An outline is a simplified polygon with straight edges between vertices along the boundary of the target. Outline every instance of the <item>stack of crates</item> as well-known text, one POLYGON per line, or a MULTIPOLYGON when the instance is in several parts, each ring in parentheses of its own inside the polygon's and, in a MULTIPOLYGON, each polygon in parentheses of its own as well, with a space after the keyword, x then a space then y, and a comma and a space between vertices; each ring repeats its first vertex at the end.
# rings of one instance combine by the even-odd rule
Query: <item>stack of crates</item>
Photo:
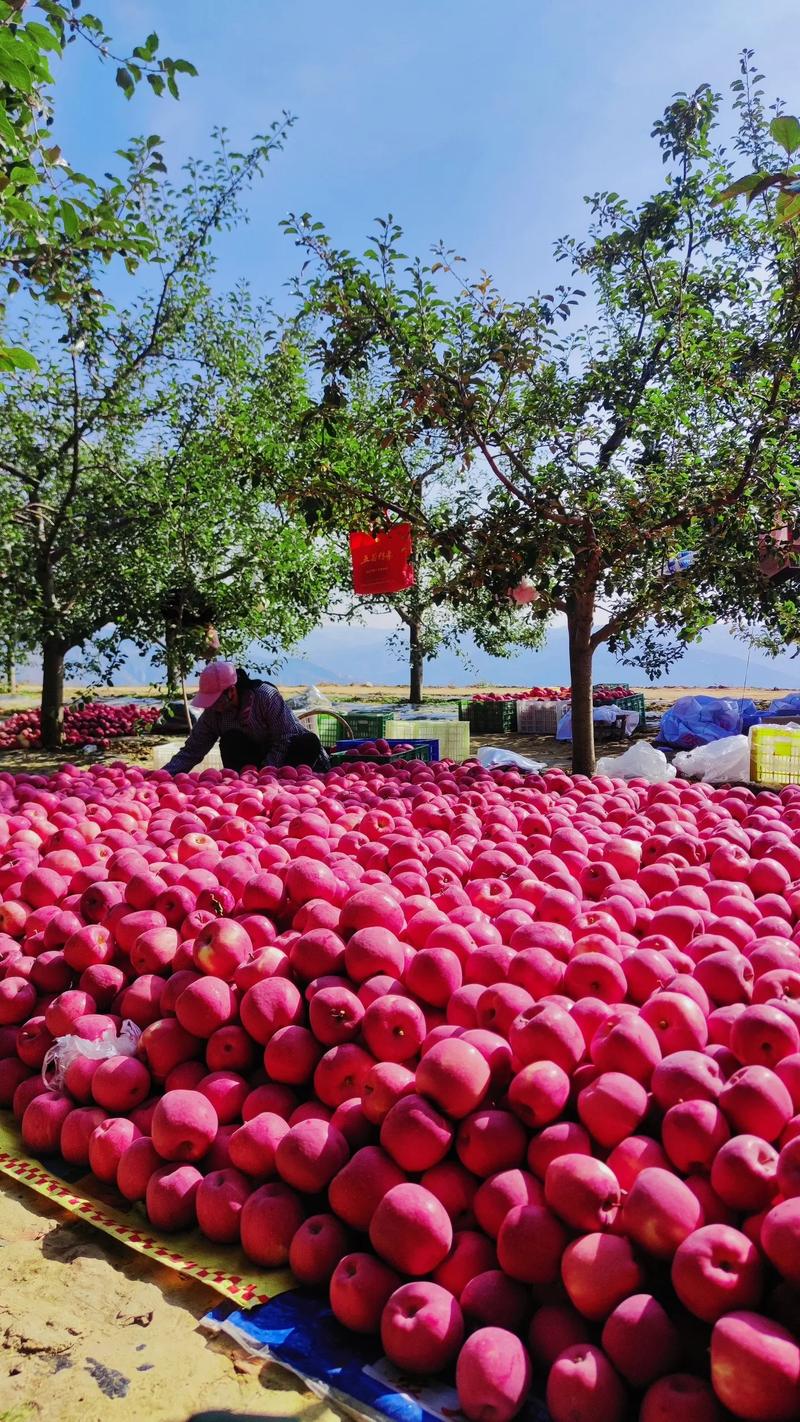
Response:
POLYGON ((555 736, 559 723, 570 708, 570 702, 561 700, 528 699, 517 702, 517 728, 520 733, 541 736, 555 736))

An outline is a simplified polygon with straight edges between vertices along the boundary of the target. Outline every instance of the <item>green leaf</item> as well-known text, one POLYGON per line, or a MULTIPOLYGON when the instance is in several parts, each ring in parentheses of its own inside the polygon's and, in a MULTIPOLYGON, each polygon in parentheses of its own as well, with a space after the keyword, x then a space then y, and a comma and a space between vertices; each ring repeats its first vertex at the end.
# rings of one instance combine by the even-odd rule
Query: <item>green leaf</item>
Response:
POLYGON ((9 175, 11 183, 20 186, 29 186, 38 182, 38 175, 35 169, 29 164, 20 164, 12 167, 11 171, 9 175))
POLYGON ((6 36, 0 35, 0 81, 7 83, 13 88, 26 94, 32 92, 33 82, 31 72, 21 60, 10 53, 5 42, 6 36))
POLYGON ((174 62, 174 68, 176 72, 183 73, 191 77, 198 77, 198 70, 193 64, 186 60, 179 59, 174 62))
POLYGON ((782 192, 777 198, 777 221, 781 225, 791 221, 800 215, 800 195, 788 192, 782 192))
POLYGON ((63 199, 60 204, 60 210, 62 222, 66 235, 70 238, 74 238, 78 233, 80 229, 80 223, 78 215, 72 204, 63 199))
POLYGON ((773 174, 765 177, 752 188, 748 195, 747 201, 748 206, 752 203, 754 199, 773 186, 780 186, 782 182, 782 175, 778 174, 773 174))
POLYGON ((131 97, 134 91, 134 83, 130 73, 126 67, 120 65, 116 72, 116 83, 123 91, 128 99, 131 97))
POLYGON ((764 178, 770 176, 760 172, 751 174, 737 180, 715 196, 713 200, 714 204, 719 204, 740 195, 752 192, 764 178))
POLYGON ((15 149, 19 147, 19 136, 5 113, 0 108, 0 137, 5 138, 10 145, 15 149))
POLYGON ((25 27, 25 34, 32 37, 40 49, 61 52, 62 47, 56 36, 48 27, 35 22, 28 22, 25 27))
POLYGON ((35 371, 39 368, 36 359, 32 353, 21 347, 4 347, 3 354, 6 359, 10 361, 12 368, 35 371))
POLYGON ((789 156, 800 147, 800 121, 793 115, 782 115, 772 120, 770 124, 770 134, 789 156))
POLYGON ((165 81, 162 76, 155 74, 147 74, 147 81, 154 92, 159 97, 163 95, 165 87, 165 81))

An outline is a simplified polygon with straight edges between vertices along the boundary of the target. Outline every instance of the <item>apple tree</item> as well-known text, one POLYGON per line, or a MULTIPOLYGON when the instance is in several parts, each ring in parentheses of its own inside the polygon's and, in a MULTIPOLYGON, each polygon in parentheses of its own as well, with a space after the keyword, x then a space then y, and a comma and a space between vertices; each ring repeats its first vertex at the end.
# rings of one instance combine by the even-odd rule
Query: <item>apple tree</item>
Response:
MULTIPOLYGON (((280 125, 242 154, 232 151, 222 137, 211 162, 190 162, 181 187, 162 180, 151 195, 151 219, 158 238, 157 280, 148 288, 137 279, 130 306, 86 313, 79 282, 71 298, 25 331, 37 352, 37 369, 14 372, 0 394, 3 433, 0 439, 0 465, 5 481, 0 523, 16 552, 3 574, 3 602, 17 611, 27 639, 41 649, 43 663, 42 744, 59 744, 65 654, 111 624, 130 624, 141 601, 141 575, 159 507, 152 499, 151 475, 142 479, 154 450, 168 449, 183 421, 186 439, 192 432, 192 390, 196 387, 224 400, 224 383, 207 335, 212 324, 220 325, 209 288, 214 235, 240 218, 242 195, 282 140, 284 129, 280 125)), ((102 257, 94 247, 84 253, 88 281, 102 257)), ((206 404, 205 437, 214 420, 206 404)))
MULTIPOLYGON (((775 223, 773 188, 744 210, 731 200, 732 151, 717 140, 723 100, 704 86, 674 98, 652 129, 665 173, 652 195, 634 204, 612 191, 590 196, 587 234, 557 241, 555 254, 568 273, 555 291, 522 301, 505 300, 488 274, 467 278, 458 254, 440 246, 433 261, 410 260, 401 250, 402 233, 392 218, 382 222, 364 256, 337 249, 321 225, 305 215, 286 224, 309 260, 300 287, 302 319, 316 330, 321 385, 346 400, 353 382, 374 371, 419 439, 429 434, 462 475, 445 530, 431 530, 444 554, 469 566, 475 585, 501 598, 525 574, 540 593, 532 615, 566 619, 573 702, 573 766, 580 773, 593 770, 592 660, 599 645, 657 676, 716 618, 761 619, 788 636, 797 625, 796 608, 761 573, 762 548, 776 527, 797 521, 800 420, 800 239, 795 225, 775 223), (695 556, 683 572, 666 576, 669 556, 687 549, 695 556)), ((774 132, 748 55, 733 94, 732 153, 760 168, 779 163, 774 132)))
POLYGON ((194 663, 222 652, 230 658, 244 653, 256 642, 258 670, 269 670, 286 650, 318 623, 343 575, 343 555, 332 540, 311 529, 299 511, 289 512, 279 496, 280 487, 290 482, 309 399, 303 355, 285 336, 268 307, 255 303, 243 285, 229 296, 208 299, 193 337, 195 369, 190 381, 180 375, 164 383, 162 418, 137 474, 137 493, 148 515, 135 549, 131 548, 124 578, 136 594, 118 615, 111 646, 131 637, 144 652, 154 646, 171 692, 181 687, 194 663))
POLYGON ((393 390, 355 378, 346 393, 328 379, 322 399, 302 415, 297 446, 285 492, 289 502, 327 538, 340 539, 345 558, 347 532, 357 528, 378 532, 403 519, 412 524, 414 585, 397 593, 339 598, 340 615, 350 619, 368 611, 389 611, 402 623, 388 643, 408 660, 410 702, 422 704, 425 662, 447 649, 469 662, 464 650, 464 638, 471 634, 483 651, 506 656, 512 647, 540 645, 544 632, 543 623, 527 618, 512 601, 500 599, 480 583, 470 562, 461 557, 449 534, 454 504, 469 494, 477 504, 482 496, 478 481, 464 481, 435 430, 420 429, 416 413, 395 401, 393 390))

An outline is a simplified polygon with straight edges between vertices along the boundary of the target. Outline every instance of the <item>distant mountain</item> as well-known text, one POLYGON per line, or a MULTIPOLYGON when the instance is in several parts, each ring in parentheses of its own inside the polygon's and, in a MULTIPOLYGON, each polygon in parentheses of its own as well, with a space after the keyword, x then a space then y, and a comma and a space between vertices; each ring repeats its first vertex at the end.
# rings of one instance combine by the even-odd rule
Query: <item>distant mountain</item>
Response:
MULTIPOLYGON (((506 659, 488 655, 476 647, 473 638, 464 639, 464 659, 452 652, 444 652, 426 664, 425 674, 427 685, 470 684, 561 684, 569 682, 568 637, 565 626, 552 627, 545 645, 540 650, 526 651, 506 659)), ((770 661, 759 653, 748 658, 748 648, 722 627, 714 629, 673 666, 660 683, 712 686, 744 684, 763 688, 800 685, 800 663, 785 655, 770 661)), ((408 674, 405 659, 388 644, 388 634, 382 628, 337 626, 313 631, 296 651, 312 660, 322 656, 343 668, 343 681, 370 681, 375 684, 404 682, 408 674)), ((595 680, 619 680, 642 684, 645 680, 641 671, 624 665, 604 648, 600 648, 594 658, 595 680)))
POLYGON ((292 686, 322 683, 336 685, 343 685, 354 678, 335 672, 324 666, 294 657, 289 657, 273 670, 272 676, 283 684, 292 686))
MULTIPOLYGON (((391 627, 370 625, 347 625, 337 622, 314 630, 271 673, 280 683, 297 686, 322 683, 344 686, 350 683, 404 684, 409 673, 403 652, 390 645, 391 627)), ((567 629, 561 624, 553 627, 544 646, 539 651, 525 651, 506 659, 490 656, 477 648, 472 638, 464 639, 463 657, 446 651, 425 665, 426 685, 471 684, 504 685, 561 684, 569 681, 567 629)), ((661 678, 661 683, 712 687, 742 685, 758 688, 800 686, 800 663, 787 654, 770 661, 759 653, 749 655, 746 644, 735 639, 722 625, 712 630, 661 678)), ((115 685, 146 686, 164 673, 156 672, 149 656, 141 656, 131 644, 123 665, 113 680, 115 685)), ((625 666, 602 647, 594 658, 595 680, 643 682, 642 672, 625 666)), ((41 675, 41 663, 33 659, 19 673, 34 681, 41 675)), ((251 647, 250 665, 259 662, 258 646, 251 647)), ((81 660, 76 656, 67 659, 74 663, 81 660)))

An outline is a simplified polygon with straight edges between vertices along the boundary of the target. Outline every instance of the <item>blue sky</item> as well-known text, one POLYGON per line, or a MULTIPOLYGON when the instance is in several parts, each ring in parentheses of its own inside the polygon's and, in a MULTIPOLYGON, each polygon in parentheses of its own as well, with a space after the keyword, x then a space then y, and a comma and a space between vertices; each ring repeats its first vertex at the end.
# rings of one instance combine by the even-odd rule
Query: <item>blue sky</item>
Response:
MULTIPOLYGON (((424 253, 440 237, 465 255, 472 270, 487 268, 510 297, 548 288, 552 277, 551 248, 554 237, 585 227, 584 193, 609 187, 637 199, 659 180, 662 163, 649 129, 674 92, 707 82, 724 91, 736 75, 739 50, 754 47, 769 93, 783 96, 791 112, 800 108, 798 0, 669 0, 662 4, 609 0, 408 0, 393 5, 357 0, 113 0, 97 5, 121 48, 157 30, 163 52, 193 60, 201 75, 184 81, 182 101, 157 100, 145 88, 129 104, 91 55, 74 45, 58 79, 59 138, 73 162, 98 172, 113 164, 113 151, 133 133, 161 133, 169 168, 207 150, 211 127, 223 123, 239 146, 286 109, 298 117, 284 152, 276 157, 250 201, 251 224, 220 241, 218 273, 221 286, 246 276, 257 293, 277 299, 299 264, 298 253, 277 227, 287 212, 309 210, 326 223, 337 243, 363 248, 374 217, 391 211, 406 229, 406 251, 424 253)), ((688 659, 672 677, 691 675, 688 659)))
POLYGON ((736 75, 737 55, 746 44, 755 48, 770 90, 785 97, 791 109, 800 103, 797 63, 800 17, 796 0, 668 0, 665 5, 616 0, 409 0, 391 6, 370 0, 227 0, 107 0, 99 8, 116 39, 131 44, 155 28, 164 52, 192 59, 201 75, 184 83, 181 103, 155 99, 145 87, 129 104, 89 54, 74 46, 59 78, 59 132, 73 159, 101 172, 125 138, 136 131, 162 134, 170 167, 206 148, 211 126, 224 123, 239 144, 287 109, 298 117, 288 143, 251 199, 251 225, 221 242, 220 279, 228 283, 245 274, 263 294, 276 294, 297 265, 297 253, 276 225, 289 210, 312 210, 344 244, 363 244, 373 217, 391 210, 408 231, 408 251, 424 251, 440 237, 457 246, 474 267, 487 267, 512 296, 548 286, 551 240, 566 231, 580 231, 586 218, 582 194, 605 187, 640 196, 661 173, 660 155, 649 135, 651 124, 675 91, 708 82, 723 90, 736 75))

